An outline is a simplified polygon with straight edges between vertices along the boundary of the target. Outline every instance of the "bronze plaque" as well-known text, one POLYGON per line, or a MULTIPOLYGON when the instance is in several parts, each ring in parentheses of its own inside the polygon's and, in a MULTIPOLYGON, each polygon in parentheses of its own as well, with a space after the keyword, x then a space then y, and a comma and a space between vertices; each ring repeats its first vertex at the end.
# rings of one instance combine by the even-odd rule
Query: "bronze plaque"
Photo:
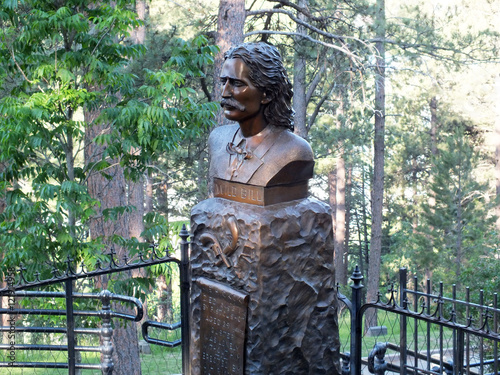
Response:
POLYGON ((197 283, 201 289, 201 316, 200 323, 201 375, 242 375, 244 371, 244 364, 245 336, 247 315, 248 295, 233 289, 223 284, 204 278, 198 278, 197 283))
POLYGON ((295 185, 284 185, 267 187, 251 185, 214 178, 213 180, 214 196, 239 202, 262 206, 280 203, 298 199, 306 198, 308 194, 308 185, 306 181, 295 185))

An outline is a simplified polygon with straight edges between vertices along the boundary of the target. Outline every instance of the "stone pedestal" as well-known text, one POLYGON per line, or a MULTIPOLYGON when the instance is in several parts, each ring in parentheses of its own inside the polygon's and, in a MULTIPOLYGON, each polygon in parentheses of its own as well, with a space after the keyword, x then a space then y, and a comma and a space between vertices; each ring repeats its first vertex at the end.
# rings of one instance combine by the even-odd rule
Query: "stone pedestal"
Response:
POLYGON ((245 342, 244 375, 264 375, 339 374, 339 348, 336 293, 334 282, 332 225, 328 206, 314 198, 310 198, 263 207, 231 201, 221 198, 214 198, 203 201, 193 208, 191 218, 193 238, 191 258, 192 275, 191 314, 192 331, 191 346, 192 375, 200 374, 200 330, 199 325, 201 312, 199 278, 206 278, 226 285, 249 296, 245 342), (235 233, 229 222, 237 223, 238 237, 235 248, 223 263, 206 240, 207 235, 218 240, 221 250, 230 247, 235 233))

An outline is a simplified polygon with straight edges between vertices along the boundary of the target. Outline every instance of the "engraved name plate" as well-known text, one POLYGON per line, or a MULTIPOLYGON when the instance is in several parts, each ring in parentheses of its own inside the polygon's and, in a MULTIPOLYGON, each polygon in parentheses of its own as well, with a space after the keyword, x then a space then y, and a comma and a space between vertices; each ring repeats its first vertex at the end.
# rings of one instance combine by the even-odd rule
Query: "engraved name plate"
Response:
POLYGON ((214 196, 231 200, 260 206, 264 206, 300 199, 306 198, 308 194, 308 186, 307 182, 303 182, 293 185, 283 185, 270 187, 256 186, 213 178, 214 196))
POLYGON ((248 299, 248 295, 233 289, 223 284, 204 278, 200 278, 196 281, 201 290, 201 317, 200 321, 201 375, 242 375, 244 371, 244 349, 248 299))

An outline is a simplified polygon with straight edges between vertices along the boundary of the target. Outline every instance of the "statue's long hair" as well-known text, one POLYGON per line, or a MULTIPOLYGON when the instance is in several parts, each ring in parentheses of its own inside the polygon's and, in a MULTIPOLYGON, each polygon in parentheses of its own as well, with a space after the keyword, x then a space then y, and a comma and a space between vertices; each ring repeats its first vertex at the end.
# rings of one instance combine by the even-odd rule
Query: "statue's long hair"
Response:
POLYGON ((261 41, 257 43, 245 43, 232 48, 224 54, 224 59, 241 58, 249 68, 250 72, 249 77, 255 87, 265 93, 267 98, 271 100, 264 110, 264 115, 269 124, 286 127, 292 132, 294 128, 294 124, 293 120, 294 112, 291 102, 293 94, 292 87, 282 61, 281 56, 277 48, 261 41))

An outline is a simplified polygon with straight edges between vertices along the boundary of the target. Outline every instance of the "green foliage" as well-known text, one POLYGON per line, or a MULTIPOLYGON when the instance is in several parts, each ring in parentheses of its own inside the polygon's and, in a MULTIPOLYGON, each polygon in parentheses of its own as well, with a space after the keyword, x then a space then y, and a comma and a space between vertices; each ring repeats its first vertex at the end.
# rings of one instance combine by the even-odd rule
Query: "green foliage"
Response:
POLYGON ((479 183, 474 175, 480 159, 463 124, 453 121, 450 125, 451 131, 439 148, 439 157, 434 159, 434 167, 433 180, 429 187, 435 199, 435 205, 424 204, 424 224, 419 228, 420 236, 420 243, 424 246, 430 242, 426 239, 430 236, 431 240, 427 250, 436 254, 435 262, 448 265, 442 271, 449 273, 454 277, 460 277, 462 270, 466 267, 470 267, 470 261, 485 255, 497 245, 496 235, 493 231, 495 218, 489 214, 492 204, 486 197, 488 188, 487 184, 479 183))
MULTIPOLYGON (((192 137, 211 124, 215 105, 199 102, 196 92, 185 85, 186 79, 203 76, 202 66, 212 63, 216 47, 208 46, 205 38, 199 37, 191 42, 178 41, 172 57, 163 67, 131 73, 127 67, 146 53, 146 46, 129 44, 126 39, 131 29, 141 25, 130 2, 120 1, 87 2, 76 0, 55 3, 38 0, 22 1, 4 1, 0 7, 0 164, 1 197, 6 201, 6 208, 0 215, 0 244, 10 251, 4 252, 3 265, 14 265, 22 262, 28 265, 60 261, 69 255, 77 259, 87 258, 102 249, 102 239, 90 240, 87 226, 101 204, 89 195, 86 184, 90 174, 98 172, 109 178, 106 169, 118 160, 128 176, 135 177, 147 169, 151 162, 176 148, 185 137, 192 137), (95 162, 84 164, 84 152, 93 141, 104 146, 104 151, 95 162), (94 139, 86 139, 87 129, 95 124, 105 125, 105 130, 94 139), (83 114, 94 111, 100 115, 91 122, 86 122, 83 114)), ((106 220, 115 220, 133 207, 117 207, 103 211, 106 220)), ((125 239, 115 238, 115 241, 138 247, 125 239)))
POLYGON ((200 77, 205 76, 201 68, 206 64, 213 63, 213 55, 216 51, 215 47, 206 45, 208 41, 202 35, 190 42, 177 40, 177 46, 173 49, 171 57, 162 70, 156 71, 144 69, 144 84, 136 89, 125 93, 122 100, 115 106, 104 110, 101 115, 100 120, 106 123, 111 123, 115 126, 116 130, 104 136, 99 137, 98 141, 113 146, 107 148, 106 153, 111 158, 121 156, 121 165, 129 167, 129 172, 144 172, 147 166, 167 152, 173 151, 184 138, 191 138, 197 136, 201 130, 210 126, 213 120, 213 114, 216 109, 215 103, 199 103, 196 91, 186 85, 186 79, 193 77, 200 77), (194 48, 199 53, 193 54, 194 48))
MULTIPOLYGON (((154 159, 148 171, 148 180, 156 187, 153 197, 153 206, 158 218, 164 215, 166 221, 171 222, 172 217, 176 218, 188 216, 192 206, 201 200, 207 197, 208 156, 206 143, 210 129, 214 127, 213 118, 199 119, 207 125, 196 129, 192 128, 184 129, 183 137, 179 140, 177 148, 154 159)), ((208 40, 204 35, 199 35, 191 41, 185 41, 177 37, 177 29, 163 31, 155 30, 147 34, 145 44, 149 52, 133 62, 130 66, 130 72, 139 76, 138 87, 143 86, 141 71, 145 70, 154 71, 164 65, 169 69, 173 69, 183 75, 184 79, 180 88, 194 94, 190 96, 198 106, 208 107, 210 114, 217 111, 218 106, 214 103, 207 103, 210 98, 210 90, 212 78, 212 69, 213 55, 219 50, 214 46, 207 45, 208 40)), ((168 87, 169 93, 177 88, 168 87)), ((159 225, 155 227, 162 231, 163 226, 159 225)))
MULTIPOLYGON (((498 235, 494 230, 495 217, 490 214, 496 202, 488 198, 488 184, 479 181, 477 174, 478 165, 484 157, 475 145, 478 140, 464 122, 453 120, 442 126, 441 132, 442 136, 438 146, 438 153, 432 157, 432 166, 428 183, 419 185, 421 198, 414 203, 420 208, 409 206, 399 231, 394 234, 394 247, 399 251, 385 257, 387 262, 392 263, 398 259, 405 259, 406 264, 394 264, 393 271, 398 266, 411 266, 413 273, 431 275, 435 278, 449 283, 472 282, 470 272, 485 262, 491 262, 498 247, 498 235)), ((480 282, 492 282, 493 273, 480 282)))
MULTIPOLYGON (((495 248, 486 248, 485 250, 478 258, 464 264, 463 270, 460 276, 460 281, 462 285, 468 286, 471 290, 476 291, 483 290, 487 296, 497 293, 500 289, 500 251, 498 246, 495 248)), ((493 236, 497 233, 487 233, 487 236, 491 238, 493 236)))

